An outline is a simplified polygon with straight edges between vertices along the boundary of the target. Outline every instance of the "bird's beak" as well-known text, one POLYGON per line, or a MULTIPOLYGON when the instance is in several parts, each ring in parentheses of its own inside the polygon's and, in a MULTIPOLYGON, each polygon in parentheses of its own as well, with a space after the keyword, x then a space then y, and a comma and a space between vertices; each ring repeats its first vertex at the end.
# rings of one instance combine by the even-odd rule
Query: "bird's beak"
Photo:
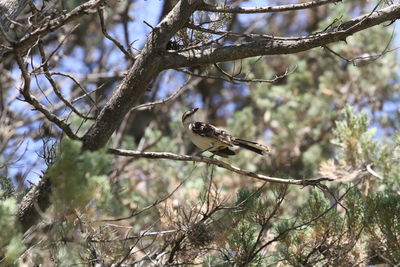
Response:
POLYGON ((199 108, 195 108, 191 110, 193 111, 190 113, 194 113, 197 112, 199 108))

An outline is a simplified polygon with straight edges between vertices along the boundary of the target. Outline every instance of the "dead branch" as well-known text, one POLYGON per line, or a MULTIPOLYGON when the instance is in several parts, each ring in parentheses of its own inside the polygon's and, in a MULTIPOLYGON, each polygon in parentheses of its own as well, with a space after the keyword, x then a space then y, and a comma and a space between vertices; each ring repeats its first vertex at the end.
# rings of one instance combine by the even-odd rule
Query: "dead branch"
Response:
POLYGON ((64 98, 59 87, 55 81, 52 77, 49 70, 48 61, 46 58, 46 54, 45 54, 43 42, 39 39, 38 46, 39 50, 42 60, 42 66, 44 73, 45 76, 51 85, 53 89, 54 92, 58 97, 66 106, 70 108, 72 112, 73 112, 82 118, 87 119, 93 120, 95 118, 87 116, 83 114, 73 106, 73 104, 68 101, 68 100, 64 98))
POLYGON ((203 6, 200 10, 212 12, 226 13, 241 14, 266 13, 293 11, 312 8, 332 3, 342 2, 342 0, 315 0, 313 1, 304 3, 296 4, 282 5, 278 6, 260 7, 218 7, 209 5, 203 6))
POLYGON ((235 75, 230 74, 225 71, 216 63, 214 65, 217 69, 219 71, 231 81, 243 82, 247 83, 251 82, 268 83, 274 83, 284 78, 289 75, 295 71, 296 67, 291 70, 287 69, 284 71, 286 72, 278 76, 277 73, 273 79, 250 79, 237 77, 237 74, 235 75))
MULTIPOLYGON (((96 8, 105 2, 105 0, 91 0, 77 7, 70 12, 64 15, 51 20, 43 25, 39 28, 32 32, 27 34, 22 38, 19 41, 13 42, 13 49, 19 49, 23 50, 31 47, 37 40, 46 35, 73 21, 74 21, 85 15, 89 13, 96 13, 96 8)), ((5 57, 13 53, 12 51, 6 51, 3 56, 5 57)))
POLYGON ((291 184, 305 186, 311 185, 316 186, 320 185, 320 182, 327 181, 332 181, 332 179, 324 177, 317 178, 313 179, 286 179, 267 176, 262 174, 258 174, 251 171, 245 170, 216 159, 208 157, 200 156, 180 155, 167 152, 145 152, 111 148, 107 150, 109 153, 120 156, 127 156, 137 158, 165 159, 169 159, 178 161, 182 161, 201 162, 217 166, 231 171, 236 173, 258 179, 264 181, 274 183, 287 184, 291 184))
POLYGON ((21 71, 24 82, 23 86, 20 90, 21 94, 24 96, 24 100, 33 106, 37 110, 44 114, 46 118, 50 121, 54 123, 63 130, 66 135, 73 140, 77 140, 80 138, 75 135, 67 123, 63 120, 59 118, 54 114, 52 113, 43 105, 31 94, 29 89, 30 85, 30 78, 29 74, 24 65, 22 57, 20 53, 16 49, 15 54, 17 63, 21 71))
POLYGON ((126 57, 126 58, 133 59, 133 55, 128 51, 124 48, 124 47, 118 40, 113 37, 108 33, 105 25, 104 18, 103 9, 99 7, 98 9, 98 13, 100 21, 100 23, 103 35, 108 39, 114 43, 126 57))
POLYGON ((193 89, 201 80, 200 78, 195 78, 189 81, 174 92, 169 96, 163 99, 158 100, 154 102, 142 104, 132 108, 129 112, 136 111, 140 111, 147 110, 159 105, 163 104, 167 104, 175 99, 185 92, 185 91, 193 89))

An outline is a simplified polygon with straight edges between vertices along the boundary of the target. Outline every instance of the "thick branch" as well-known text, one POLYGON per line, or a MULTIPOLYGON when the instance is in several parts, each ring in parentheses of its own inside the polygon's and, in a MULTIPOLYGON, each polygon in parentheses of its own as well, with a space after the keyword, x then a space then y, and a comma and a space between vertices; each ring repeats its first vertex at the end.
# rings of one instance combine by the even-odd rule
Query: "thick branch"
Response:
POLYGON ((201 8, 201 10, 205 11, 225 13, 238 13, 242 14, 263 13, 267 13, 280 12, 300 10, 305 9, 312 8, 331 3, 340 2, 343 0, 316 0, 314 1, 297 4, 282 5, 278 6, 260 7, 217 7, 208 5, 201 8))
POLYGON ((31 188, 27 194, 23 198, 20 204, 16 215, 24 231, 28 230, 40 217, 40 212, 45 210, 49 207, 50 203, 50 197, 52 188, 51 183, 49 177, 43 177, 39 183, 31 188))
POLYGON ((165 68, 176 68, 186 66, 192 66, 208 64, 219 62, 235 60, 250 57, 266 55, 289 54, 305 51, 316 47, 323 46, 333 42, 346 40, 345 39, 355 33, 382 23, 400 18, 400 4, 395 4, 382 9, 350 20, 329 31, 304 37, 294 38, 264 38, 255 39, 251 42, 235 45, 219 47, 214 47, 204 50, 196 50, 181 52, 170 52, 165 56, 169 65, 165 68))
POLYGON ((178 161, 182 161, 201 162, 214 165, 242 175, 258 179, 266 182, 286 184, 292 184, 305 186, 308 185, 319 185, 323 181, 333 181, 329 178, 303 179, 287 179, 272 177, 260 174, 255 173, 247 170, 241 169, 237 167, 216 159, 207 157, 199 156, 180 155, 166 152, 144 152, 127 150, 119 149, 108 149, 109 153, 121 156, 127 156, 137 158, 165 159, 169 159, 178 161))
POLYGON ((185 25, 193 12, 202 4, 202 0, 181 0, 167 16, 154 28, 141 52, 136 59, 134 64, 129 70, 127 74, 109 101, 100 113, 96 121, 85 135, 83 139, 84 143, 84 149, 96 150, 103 147, 120 124, 127 113, 138 100, 146 92, 146 87, 159 73, 163 69, 162 66, 165 65, 164 59, 161 55, 161 51, 164 51, 167 43, 174 34, 185 25))
POLYGON ((0 0, 0 26, 2 26, 7 32, 11 23, 10 19, 13 20, 16 18, 25 7, 29 1, 27 0, 0 0))

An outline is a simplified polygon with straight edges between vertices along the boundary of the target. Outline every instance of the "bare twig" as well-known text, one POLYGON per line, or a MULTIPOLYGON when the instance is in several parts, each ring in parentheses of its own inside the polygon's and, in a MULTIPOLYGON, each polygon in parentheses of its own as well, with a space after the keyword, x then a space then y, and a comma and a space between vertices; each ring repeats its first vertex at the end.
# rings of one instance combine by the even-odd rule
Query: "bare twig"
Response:
POLYGON ((221 73, 229 78, 229 80, 233 81, 244 82, 250 82, 269 83, 274 83, 284 78, 294 72, 296 68, 296 66, 291 70, 287 69, 284 71, 286 72, 280 75, 274 75, 276 76, 272 79, 254 79, 240 78, 235 76, 237 75, 232 75, 223 70, 216 62, 214 65, 221 73))
POLYGON ((201 80, 200 78, 196 78, 190 80, 169 96, 165 98, 154 102, 142 104, 132 108, 130 111, 141 111, 150 109, 158 105, 167 104, 175 99, 185 92, 185 91, 193 89, 201 80))
MULTIPOLYGON (((47 23, 44 23, 41 27, 30 33, 27 33, 22 39, 15 43, 15 48, 22 49, 22 50, 31 47, 39 38, 44 36, 77 19, 87 14, 96 12, 96 8, 105 2, 105 0, 91 0, 75 8, 70 12, 62 16, 60 16, 51 20, 47 23)), ((6 56, 12 53, 12 52, 7 52, 3 55, 6 56)))
POLYGON ((76 102, 85 97, 89 97, 87 98, 93 103, 97 110, 99 108, 97 104, 92 98, 90 95, 98 90, 101 90, 104 86, 104 84, 99 86, 99 87, 89 92, 87 92, 87 91, 75 78, 68 74, 57 72, 52 72, 49 74, 53 75, 57 75, 61 76, 66 77, 72 80, 84 93, 83 95, 71 100, 71 104, 72 103, 76 102))
POLYGON ((358 183, 350 187, 338 198, 336 200, 331 206, 321 213, 310 219, 306 221, 296 225, 296 222, 293 223, 293 226, 290 227, 277 234, 276 236, 259 247, 255 252, 255 254, 258 254, 261 250, 275 242, 280 240, 289 232, 295 230, 297 230, 309 225, 315 221, 316 221, 327 214, 329 212, 335 208, 339 203, 353 188, 357 186, 360 182, 358 182, 358 183))
POLYGON ((227 34, 223 34, 220 36, 215 38, 201 44, 197 45, 190 46, 177 50, 180 52, 187 51, 195 49, 200 49, 211 45, 212 44, 219 44, 218 41, 219 41, 229 35, 227 34))
MULTIPOLYGON (((160 199, 156 200, 155 202, 148 206, 144 208, 139 211, 133 212, 131 215, 124 217, 112 219, 105 219, 101 221, 105 222, 118 221, 126 220, 139 215, 140 214, 154 207, 170 198, 192 175, 191 175, 196 168, 194 167, 188 176, 182 181, 169 193, 160 199)), ((147 152, 143 152, 141 153, 145 153, 147 152)))
POLYGON ((217 76, 212 75, 204 74, 195 73, 186 69, 181 69, 181 68, 179 69, 175 69, 176 71, 184 73, 191 76, 204 78, 209 79, 220 80, 228 82, 235 84, 239 84, 233 81, 223 77, 217 76))
POLYGON ((323 177, 312 179, 287 179, 272 177, 260 174, 255 173, 251 171, 245 170, 216 159, 207 157, 200 156, 180 155, 167 152, 144 152, 128 150, 120 149, 115 149, 111 148, 107 151, 115 155, 132 157, 137 158, 167 159, 182 161, 202 162, 220 167, 242 175, 248 176, 254 178, 264 181, 273 183, 290 184, 305 186, 311 185, 314 186, 320 185, 321 182, 326 181, 332 181, 332 179, 323 177))
POLYGON ((212 12, 228 13, 241 14, 265 13, 292 11, 312 8, 332 3, 340 2, 343 0, 315 0, 310 2, 297 4, 293 4, 277 6, 261 7, 218 7, 207 5, 199 9, 202 10, 212 12))
MULTIPOLYGON (((54 50, 46 57, 44 62, 41 62, 43 63, 32 71, 32 72, 36 72, 42 68, 45 64, 48 64, 49 60, 54 56, 56 52, 60 50, 60 49, 68 38, 79 26, 79 24, 76 25, 64 35, 62 39, 54 50)), ((43 46, 43 40, 42 42, 40 39, 39 44, 43 46)))
POLYGON ((117 40, 110 35, 107 31, 104 20, 103 10, 100 6, 98 9, 98 12, 99 16, 102 32, 104 36, 115 44, 124 54, 127 58, 132 59, 134 58, 132 54, 124 48, 124 46, 117 40))
POLYGON ((393 30, 390 39, 387 43, 386 47, 382 50, 382 52, 371 54, 365 54, 351 58, 350 59, 343 56, 337 52, 327 46, 327 45, 323 46, 324 48, 336 56, 355 66, 365 65, 374 61, 378 59, 388 53, 397 50, 397 48, 391 49, 389 49, 389 47, 392 42, 394 35, 394 28, 393 30))
POLYGON ((374 171, 372 168, 373 165, 371 164, 367 164, 366 167, 367 172, 371 174, 373 176, 381 180, 383 180, 383 177, 374 171))
POLYGON ((48 109, 43 105, 29 92, 30 82, 30 78, 29 74, 24 65, 23 60, 19 51, 15 50, 14 52, 15 54, 17 63, 21 71, 24 82, 23 87, 19 90, 24 97, 25 101, 32 105, 36 109, 45 115, 47 119, 54 123, 63 130, 63 131, 70 139, 75 140, 81 139, 76 135, 73 132, 67 123, 63 120, 59 118, 54 114, 48 111, 48 109))
POLYGON ((71 109, 72 112, 85 119, 94 119, 93 117, 89 117, 83 114, 79 111, 66 99, 65 99, 60 90, 57 84, 53 79, 49 71, 48 63, 46 57, 45 51, 44 50, 43 43, 40 39, 38 45, 40 54, 42 59, 42 66, 45 76, 51 85, 53 89, 54 92, 58 97, 67 107, 71 109))
MULTIPOLYGON (((123 238, 122 240, 121 238, 115 239, 97 239, 91 238, 88 242, 99 243, 118 242, 130 240, 135 239, 139 239, 145 237, 153 236, 157 236, 174 233, 178 232, 180 230, 173 229, 171 230, 167 230, 154 232, 142 231, 137 234, 128 236, 123 238)), ((123 228, 132 229, 135 227, 131 226, 124 226, 112 224, 107 224, 107 226, 108 226, 119 228, 123 228)))

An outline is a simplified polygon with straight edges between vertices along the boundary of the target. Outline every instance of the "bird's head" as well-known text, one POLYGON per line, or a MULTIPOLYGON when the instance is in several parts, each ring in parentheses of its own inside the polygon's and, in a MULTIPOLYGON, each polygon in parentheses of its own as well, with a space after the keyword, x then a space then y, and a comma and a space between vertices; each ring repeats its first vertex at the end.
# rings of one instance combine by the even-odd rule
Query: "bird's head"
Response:
POLYGON ((182 123, 192 122, 193 120, 193 115, 197 112, 199 108, 196 108, 189 110, 185 112, 182 116, 182 123))

